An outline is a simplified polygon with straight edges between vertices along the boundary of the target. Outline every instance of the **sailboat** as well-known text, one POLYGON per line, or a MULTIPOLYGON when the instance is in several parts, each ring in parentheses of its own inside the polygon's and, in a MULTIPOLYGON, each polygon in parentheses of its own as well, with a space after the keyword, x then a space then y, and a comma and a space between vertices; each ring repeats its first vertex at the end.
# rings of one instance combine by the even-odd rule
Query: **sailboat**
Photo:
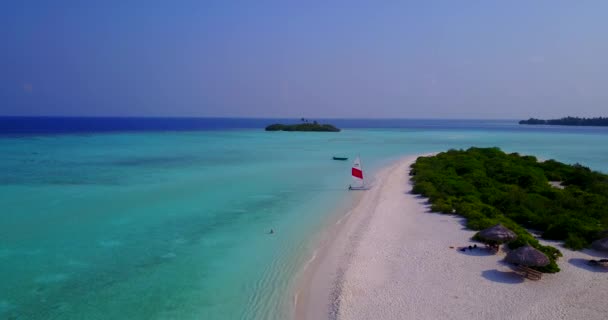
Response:
POLYGON ((364 179, 363 172, 360 159, 359 157, 355 157, 357 158, 354 160, 351 172, 353 180, 353 184, 349 185, 349 190, 366 190, 370 189, 365 185, 364 179))

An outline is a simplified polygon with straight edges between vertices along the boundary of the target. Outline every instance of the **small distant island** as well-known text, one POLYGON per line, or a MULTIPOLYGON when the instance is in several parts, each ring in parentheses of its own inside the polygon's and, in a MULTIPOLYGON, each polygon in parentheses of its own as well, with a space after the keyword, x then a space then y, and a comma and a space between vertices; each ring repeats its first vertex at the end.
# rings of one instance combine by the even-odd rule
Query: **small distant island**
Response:
POLYGON ((608 118, 601 117, 591 118, 567 117, 563 117, 565 118, 557 119, 545 120, 541 119, 531 118, 527 120, 523 120, 519 121, 519 124, 536 125, 557 125, 580 126, 608 126, 608 118))
POLYGON ((302 118, 302 123, 298 124, 271 124, 264 129, 267 131, 294 131, 317 132, 339 132, 342 130, 330 124, 320 124, 316 121, 309 122, 309 120, 302 118))

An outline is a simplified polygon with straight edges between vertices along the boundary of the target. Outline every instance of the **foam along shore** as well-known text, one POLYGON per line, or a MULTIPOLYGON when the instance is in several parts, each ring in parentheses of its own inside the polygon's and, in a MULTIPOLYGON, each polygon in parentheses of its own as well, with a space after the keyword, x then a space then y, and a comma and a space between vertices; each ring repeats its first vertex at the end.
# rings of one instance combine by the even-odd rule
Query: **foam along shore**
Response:
POLYGON ((576 252, 564 248, 557 243, 551 243, 560 249, 564 255, 558 262, 562 271, 556 274, 544 274, 540 281, 525 280, 502 261, 505 255, 502 251, 494 255, 483 249, 460 251, 458 247, 473 245, 470 239, 475 232, 465 228, 463 219, 456 216, 431 213, 425 199, 410 194, 409 167, 417 157, 408 157, 380 171, 375 178, 375 186, 363 194, 353 209, 329 228, 329 238, 317 252, 313 263, 307 269, 296 294, 295 319, 549 319, 605 319, 608 312, 608 270, 586 265, 587 259, 597 259, 598 254, 592 251, 576 252))

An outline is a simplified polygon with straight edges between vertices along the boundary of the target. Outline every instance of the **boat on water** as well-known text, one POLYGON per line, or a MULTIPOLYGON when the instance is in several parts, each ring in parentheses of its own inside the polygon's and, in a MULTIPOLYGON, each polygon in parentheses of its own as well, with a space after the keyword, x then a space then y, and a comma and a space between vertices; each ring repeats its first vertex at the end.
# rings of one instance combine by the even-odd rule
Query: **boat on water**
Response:
POLYGON ((348 160, 348 157, 333 156, 333 160, 339 160, 343 161, 348 160))
POLYGON ((359 157, 356 157, 356 158, 353 163, 352 169, 351 170, 351 174, 353 179, 353 183, 349 186, 348 190, 367 190, 370 188, 369 187, 365 185, 365 184, 362 167, 361 162, 359 157))

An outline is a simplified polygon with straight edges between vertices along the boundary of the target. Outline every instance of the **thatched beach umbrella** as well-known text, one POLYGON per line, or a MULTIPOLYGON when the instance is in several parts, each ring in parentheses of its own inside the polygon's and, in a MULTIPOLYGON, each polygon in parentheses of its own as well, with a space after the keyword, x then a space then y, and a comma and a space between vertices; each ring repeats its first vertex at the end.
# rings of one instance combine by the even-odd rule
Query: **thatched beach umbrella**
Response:
POLYGON ((600 251, 608 251, 608 237, 606 238, 600 239, 593 242, 592 244, 592 248, 593 248, 600 251))
POLYGON ((505 258, 506 262, 527 266, 547 266, 550 262, 549 258, 542 252, 528 245, 527 245, 509 252, 505 258))
POLYGON ((511 241, 517 238, 517 235, 512 231, 500 224, 491 227, 483 230, 478 233, 479 237, 483 239, 501 243, 511 241))

